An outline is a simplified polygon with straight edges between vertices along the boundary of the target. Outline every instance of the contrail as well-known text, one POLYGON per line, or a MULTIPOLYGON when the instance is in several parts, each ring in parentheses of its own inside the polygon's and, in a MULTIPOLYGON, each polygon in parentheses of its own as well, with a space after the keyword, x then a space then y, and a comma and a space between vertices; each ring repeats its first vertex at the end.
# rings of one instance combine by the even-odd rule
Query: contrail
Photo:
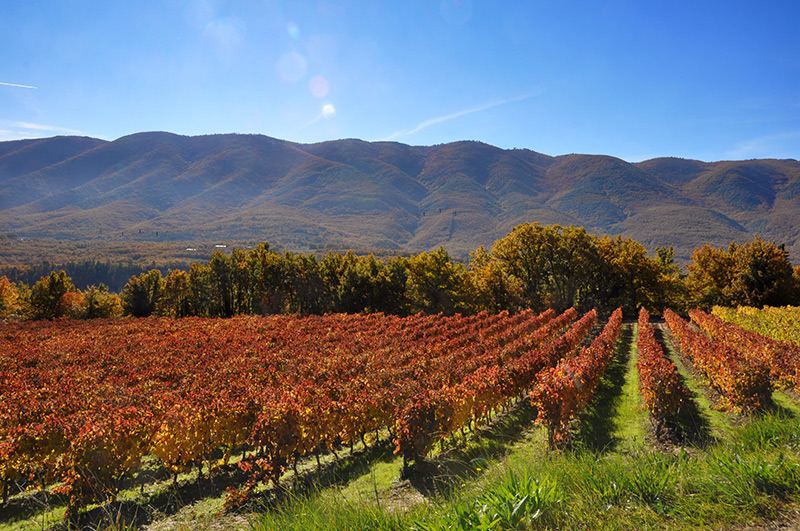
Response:
POLYGON ((497 100, 475 107, 463 110, 447 115, 436 117, 422 122, 412 129, 404 131, 398 131, 380 141, 388 141, 396 139, 396 138, 413 134, 433 125, 461 117, 470 114, 483 111, 502 105, 530 98, 539 94, 541 90, 534 93, 512 98, 501 100, 497 100))
POLYGON ((20 84, 8 83, 4 82, 0 82, 0 85, 15 87, 21 88, 34 89, 38 89, 38 87, 20 84))

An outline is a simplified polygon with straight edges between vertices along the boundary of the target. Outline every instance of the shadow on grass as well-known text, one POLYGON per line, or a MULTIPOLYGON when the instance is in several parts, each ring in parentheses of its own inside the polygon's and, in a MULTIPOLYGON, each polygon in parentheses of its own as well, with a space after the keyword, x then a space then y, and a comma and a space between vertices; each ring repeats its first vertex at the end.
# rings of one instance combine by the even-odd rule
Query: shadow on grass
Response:
MULTIPOLYGON (((16 496, 9 499, 8 503, 4 505, 0 505, 2 517, 0 517, 0 522, 5 524, 37 518, 41 518, 45 512, 60 507, 66 507, 67 503, 66 497, 59 495, 52 495, 45 491, 34 491, 22 496, 16 496)), ((15 485, 17 491, 24 492, 26 487, 25 485, 15 485)))
MULTIPOLYGON (((467 441, 461 435, 446 442, 447 450, 418 464, 409 478, 410 485, 425 496, 439 496, 448 494, 461 485, 466 478, 477 476, 482 463, 506 454, 516 442, 524 437, 526 427, 530 426, 536 417, 536 411, 526 397, 500 415, 495 416, 491 423, 477 428, 467 441)), ((184 508, 204 499, 223 497, 229 487, 241 487, 249 478, 236 464, 222 466, 222 471, 213 475, 181 480, 174 484, 167 483, 156 492, 145 492, 137 494, 134 500, 123 500, 107 503, 81 511, 71 527, 81 529, 142 528, 157 520, 174 515, 184 508)), ((308 496, 331 486, 344 485, 368 473, 376 463, 394 461, 394 446, 389 437, 365 449, 356 450, 352 455, 345 455, 340 451, 340 458, 324 462, 319 467, 306 465, 297 477, 284 478, 278 487, 273 486, 256 494, 244 509, 263 511, 282 507, 299 497, 308 496)), ((53 507, 66 506, 66 500, 60 496, 33 493, 26 496, 13 498, 3 510, 0 522, 28 520, 53 507)), ((154 462, 135 476, 122 480, 119 486, 132 492, 155 481, 167 482, 172 474, 154 462)), ((51 530, 69 529, 68 524, 64 522, 50 527, 51 530)))
POLYGON ((780 404, 773 399, 772 399, 761 412, 763 414, 768 414, 776 416, 782 418, 792 420, 796 419, 798 415, 796 410, 786 407, 780 404))
MULTIPOLYGON (((138 493, 133 500, 127 499, 106 503, 80 511, 76 520, 70 523, 64 521, 44 528, 52 530, 75 529, 142 528, 159 519, 174 515, 184 508, 204 499, 223 497, 229 487, 241 487, 249 478, 236 464, 223 466, 221 472, 167 484, 156 492, 138 493)), ((355 451, 352 455, 345 455, 300 473, 297 478, 285 479, 279 487, 272 487, 256 495, 252 502, 253 506, 260 509, 280 506, 290 498, 305 495, 333 485, 343 485, 369 471, 373 464, 380 461, 390 461, 394 459, 393 446, 387 439, 367 448, 355 451)), ((67 500, 62 496, 51 496, 44 492, 37 492, 26 495, 13 497, 0 513, 0 523, 10 523, 33 519, 57 507, 65 507, 67 500)), ((135 491, 139 485, 169 478, 172 474, 161 466, 148 467, 135 477, 122 480, 119 486, 135 491)))
POLYGON ((396 457, 394 453, 394 446, 389 438, 360 451, 323 464, 310 471, 300 474, 295 478, 282 482, 279 486, 275 486, 256 495, 250 503, 249 508, 260 511, 266 511, 279 508, 297 498, 308 496, 328 487, 345 485, 354 480, 370 472, 375 463, 393 461, 396 457))
POLYGON ((615 405, 622 395, 633 338, 633 327, 629 325, 623 327, 621 335, 616 348, 613 360, 597 387, 593 399, 580 416, 576 431, 571 436, 569 448, 574 451, 586 450, 597 453, 614 452, 619 442, 613 435, 615 424, 615 405))
POLYGON ((431 458, 422 460, 409 470, 407 478, 412 487, 425 497, 445 497, 461 486, 465 480, 479 476, 488 462, 508 454, 514 445, 525 437, 525 429, 533 423, 537 415, 536 409, 531 406, 527 396, 503 413, 494 418, 492 422, 477 429, 469 442, 449 443, 453 447, 431 458))
MULTIPOLYGON (((716 438, 711 434, 711 426, 709 418, 697 405, 694 392, 690 390, 683 375, 678 372, 678 378, 681 386, 689 392, 677 414, 666 421, 665 426, 668 440, 671 442, 704 449, 710 444, 716 442, 716 438)), ((655 338, 665 355, 671 350, 666 343, 665 335, 661 327, 654 327, 655 338)))

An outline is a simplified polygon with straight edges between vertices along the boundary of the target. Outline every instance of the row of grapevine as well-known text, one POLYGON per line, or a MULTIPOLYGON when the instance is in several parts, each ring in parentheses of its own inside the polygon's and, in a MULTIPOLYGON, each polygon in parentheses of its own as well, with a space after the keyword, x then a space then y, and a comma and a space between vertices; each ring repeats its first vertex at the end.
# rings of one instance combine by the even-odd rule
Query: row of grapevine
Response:
POLYGON ((688 393, 685 388, 681 385, 675 365, 665 355, 661 346, 656 340, 653 326, 650 323, 650 316, 645 308, 641 308, 638 318, 638 334, 637 339, 639 383, 639 388, 645 404, 656 423, 656 436, 659 435, 666 419, 676 414, 688 393))
POLYGON ((737 411, 751 411, 768 403, 771 397, 772 387, 769 368, 763 361, 747 355, 734 348, 730 344, 714 341, 701 331, 696 330, 672 311, 668 309, 664 312, 664 317, 672 333, 678 340, 685 355, 689 357, 697 369, 704 375, 711 387, 721 394, 723 405, 737 411))
POLYGON ((727 345, 758 363, 764 363, 769 369, 773 380, 777 386, 784 387, 797 386, 800 382, 800 345, 776 340, 742 328, 736 325, 728 323, 713 315, 708 314, 700 310, 694 310, 690 312, 691 319, 702 328, 716 341, 727 345))
POLYGON ((594 309, 586 314, 562 335, 553 340, 548 341, 577 315, 573 308, 532 335, 520 338, 512 356, 507 353, 479 367, 456 385, 447 386, 419 396, 397 416, 397 453, 402 453, 406 463, 425 455, 437 441, 451 434, 471 421, 479 422, 489 415, 490 411, 511 402, 530 388, 536 374, 544 368, 553 364, 561 357, 574 350, 597 322, 597 316, 594 309))
POLYGON ((536 384, 529 394, 532 405, 538 409, 537 422, 547 425, 550 447, 557 447, 566 441, 569 422, 589 403, 600 380, 611 360, 615 345, 621 332, 622 311, 619 307, 612 315, 602 332, 596 337, 588 348, 582 348, 577 355, 561 360, 557 366, 544 369, 536 376, 536 384))
POLYGON ((737 308, 715 306, 712 311, 714 315, 725 321, 756 333, 781 341, 790 342, 800 346, 800 307, 785 306, 781 307, 765 307, 760 309, 752 307, 741 306, 737 308))
MULTIPOLYGON (((504 372, 533 348, 545 343, 576 316, 573 309, 556 318, 555 312, 445 317, 420 315, 411 317, 334 315, 303 318, 277 316, 268 318, 242 317, 226 320, 191 318, 177 320, 152 318, 102 322, 31 322, 5 325, 0 334, 0 388, 5 406, 0 409, 0 477, 5 484, 62 481, 59 491, 70 495, 70 512, 86 503, 114 497, 118 479, 137 470, 144 455, 153 454, 176 473, 192 467, 223 465, 235 449, 248 452, 241 467, 253 470, 253 479, 278 481, 285 468, 298 458, 362 439, 365 434, 387 426, 394 429, 400 415, 418 397, 462 385, 502 365, 504 372), (213 457, 222 448, 223 458, 213 457)), ((480 417, 480 398, 469 411, 480 417)))

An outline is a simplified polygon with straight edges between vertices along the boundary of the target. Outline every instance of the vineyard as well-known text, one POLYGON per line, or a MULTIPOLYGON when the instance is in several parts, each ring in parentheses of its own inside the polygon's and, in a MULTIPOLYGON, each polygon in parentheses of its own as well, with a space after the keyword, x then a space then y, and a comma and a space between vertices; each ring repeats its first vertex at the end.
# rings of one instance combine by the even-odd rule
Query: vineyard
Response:
POLYGON ((223 507, 231 512, 245 506, 263 488, 285 488, 284 476, 298 477, 298 464, 336 458, 345 449, 389 446, 402 462, 402 474, 406 477, 457 435, 491 425, 497 416, 523 406, 532 409, 550 450, 568 447, 611 377, 607 374, 619 359, 623 330, 637 330, 630 351, 636 355, 627 372, 636 375, 634 392, 652 426, 650 441, 674 441, 669 429, 693 398, 667 345, 679 346, 683 362, 695 369, 723 415, 760 412, 783 400, 782 389, 793 388, 800 377, 800 346, 763 336, 697 310, 688 321, 667 309, 665 326, 651 324, 651 316, 642 309, 636 325, 624 325, 620 308, 601 324, 594 310, 581 315, 572 308, 560 314, 553 311, 466 315, 421 315, 402 317, 379 314, 208 318, 149 318, 100 321, 43 321, 5 324, 0 335, 0 474, 5 504, 39 490, 64 498, 66 521, 76 521, 87 507, 114 503, 127 481, 155 462, 172 476, 173 485, 191 469, 199 475, 235 474, 239 482, 228 486, 223 507))
POLYGON ((386 427, 393 433, 397 450, 410 462, 426 454, 434 442, 471 422, 482 422, 490 412, 522 396, 540 370, 571 354, 598 319, 593 311, 574 322, 578 314, 572 309, 558 316, 551 310, 538 315, 531 312, 464 317, 422 316, 403 318, 384 316, 338 315, 319 317, 238 318, 229 320, 155 319, 81 323, 47 322, 25 323, 6 329, 0 343, 3 354, 2 394, 7 405, 0 421, 0 470, 7 497, 11 483, 35 480, 43 485, 61 479, 57 491, 69 496, 71 512, 88 503, 114 498, 120 477, 135 472, 144 456, 153 454, 174 474, 190 468, 226 464, 233 451, 246 453, 238 465, 251 474, 243 492, 231 492, 232 500, 245 496, 260 481, 279 482, 282 472, 299 458, 365 440, 366 435, 386 427))
POLYGON ((747 330, 781 341, 790 342, 800 345, 800 307, 765 307, 761 309, 744 306, 736 308, 730 308, 715 306, 712 312, 718 318, 747 330))

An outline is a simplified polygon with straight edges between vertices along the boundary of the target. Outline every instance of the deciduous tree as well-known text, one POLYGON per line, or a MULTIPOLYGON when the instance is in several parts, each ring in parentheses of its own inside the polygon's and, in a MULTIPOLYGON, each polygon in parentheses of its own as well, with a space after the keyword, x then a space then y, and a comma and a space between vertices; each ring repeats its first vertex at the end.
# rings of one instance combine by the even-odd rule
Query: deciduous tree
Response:
POLYGON ((465 310, 465 296, 464 298, 465 278, 465 271, 463 265, 453 263, 444 248, 440 247, 435 251, 428 253, 423 252, 409 259, 408 264, 407 292, 412 312, 441 313, 449 315, 465 310))
POLYGON ((126 285, 122 293, 122 306, 125 314, 137 317, 143 317, 155 314, 164 291, 164 280, 160 271, 154 268, 153 270, 131 278, 126 285))
POLYGON ((797 286, 785 246, 757 238, 742 245, 731 243, 727 250, 713 248, 709 245, 696 249, 692 256, 692 263, 688 264, 689 273, 687 283, 692 305, 708 310, 715 305, 726 306, 748 305, 760 307, 766 305, 777 306, 795 303, 797 286))
POLYGON ((64 295, 76 291, 70 277, 66 275, 65 271, 62 270, 57 273, 53 270, 48 277, 44 277, 33 286, 30 301, 31 310, 33 318, 42 318, 51 319, 65 316, 66 305, 61 305, 61 300, 64 295))
POLYGON ((83 300, 82 305, 84 312, 83 318, 104 318, 117 317, 122 314, 122 307, 120 297, 113 293, 111 293, 106 285, 101 283, 99 286, 90 286, 86 291, 82 293, 83 300))
POLYGON ((19 311, 18 300, 19 296, 16 285, 8 280, 8 279, 5 275, 0 278, 0 318, 8 317, 19 311))

